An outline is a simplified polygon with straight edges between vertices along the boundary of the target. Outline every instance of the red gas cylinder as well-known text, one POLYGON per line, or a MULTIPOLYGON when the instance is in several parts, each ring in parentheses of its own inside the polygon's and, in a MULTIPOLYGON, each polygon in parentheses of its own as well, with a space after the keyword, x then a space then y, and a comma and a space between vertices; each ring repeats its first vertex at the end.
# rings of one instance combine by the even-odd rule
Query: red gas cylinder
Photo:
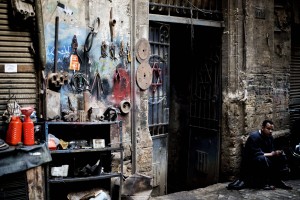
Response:
POLYGON ((21 142, 22 130, 22 123, 19 116, 12 116, 9 125, 6 136, 6 143, 8 143, 10 145, 16 145, 21 142))
POLYGON ((35 141, 34 140, 34 124, 30 117, 31 113, 33 112, 33 108, 31 107, 25 107, 27 108, 22 108, 20 109, 21 111, 25 116, 22 126, 23 132, 23 144, 29 146, 34 145, 35 141))

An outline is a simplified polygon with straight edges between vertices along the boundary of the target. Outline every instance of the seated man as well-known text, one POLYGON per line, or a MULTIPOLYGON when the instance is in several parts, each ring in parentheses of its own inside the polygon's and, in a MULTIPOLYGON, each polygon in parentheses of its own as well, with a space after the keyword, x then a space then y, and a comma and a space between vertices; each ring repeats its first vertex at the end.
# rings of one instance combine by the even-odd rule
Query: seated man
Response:
POLYGON ((286 158, 283 151, 274 149, 274 139, 272 134, 274 127, 273 121, 268 120, 263 121, 261 129, 253 132, 248 137, 245 145, 242 170, 243 179, 246 185, 246 186, 254 188, 275 189, 275 187, 285 189, 293 189, 282 181, 282 173, 287 167, 286 158))

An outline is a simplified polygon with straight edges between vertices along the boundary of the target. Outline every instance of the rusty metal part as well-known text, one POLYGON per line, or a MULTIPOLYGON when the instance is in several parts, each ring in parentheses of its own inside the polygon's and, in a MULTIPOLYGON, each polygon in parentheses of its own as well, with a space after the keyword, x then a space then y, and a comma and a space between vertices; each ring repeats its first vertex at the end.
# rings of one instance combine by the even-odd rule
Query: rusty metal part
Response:
POLYGON ((149 88, 152 82, 152 75, 153 73, 151 68, 149 64, 147 63, 141 63, 137 70, 136 75, 136 79, 137 83, 140 88, 140 89, 145 90, 149 88))
POLYGON ((24 17, 24 21, 25 20, 30 17, 34 17, 35 15, 34 9, 32 4, 25 2, 21 0, 14 0, 10 1, 12 2, 12 7, 14 11, 14 14, 19 13, 24 17))
POLYGON ((120 113, 119 109, 111 106, 112 107, 108 107, 103 114, 104 118, 104 120, 111 121, 116 121, 118 117, 119 112, 120 113))
POLYGON ((113 8, 111 8, 110 13, 110 18, 109 22, 111 37, 111 41, 112 43, 115 35, 115 31, 116 19, 113 19, 113 8))
POLYGON ((128 63, 131 63, 131 53, 129 44, 127 43, 126 51, 127 55, 127 59, 128 63))
POLYGON ((72 44, 71 42, 72 50, 77 52, 78 44, 77 37, 75 34, 72 39, 72 44))
POLYGON ((151 50, 150 45, 147 39, 143 38, 139 39, 139 40, 136 45, 137 52, 136 57, 137 55, 137 59, 140 63, 147 62, 149 59, 151 54, 151 50))
POLYGON ((107 45, 105 41, 103 41, 101 47, 101 58, 106 58, 108 56, 107 51, 107 45))
POLYGON ((68 82, 68 78, 69 78, 68 72, 62 72, 62 71, 58 73, 51 73, 48 75, 48 79, 49 83, 55 86, 55 87, 59 87, 63 85, 68 82))
POLYGON ((116 55, 115 57, 116 53, 115 55, 116 48, 114 44, 112 42, 110 46, 109 45, 110 58, 113 60, 117 60, 116 55))
POLYGON ((126 53, 124 49, 124 43, 122 40, 120 43, 119 54, 120 58, 124 59, 123 58, 125 57, 126 53))
POLYGON ((88 81, 86 77, 83 73, 77 73, 79 72, 75 73, 71 79, 70 84, 70 85, 73 90, 74 91, 78 93, 80 93, 85 90, 84 89, 89 87, 89 85, 88 81))
POLYGON ((103 86, 102 80, 99 72, 97 71, 94 78, 91 89, 91 92, 93 92, 94 88, 97 87, 97 99, 99 99, 101 94, 104 91, 103 86))

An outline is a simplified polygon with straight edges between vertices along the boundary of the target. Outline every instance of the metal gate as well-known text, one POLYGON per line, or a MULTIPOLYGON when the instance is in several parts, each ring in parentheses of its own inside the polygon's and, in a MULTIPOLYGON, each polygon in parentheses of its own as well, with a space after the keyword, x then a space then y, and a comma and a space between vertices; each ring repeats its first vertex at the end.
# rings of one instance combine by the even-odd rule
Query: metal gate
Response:
POLYGON ((189 137, 188 163, 187 180, 188 188, 192 189, 193 188, 201 187, 217 183, 218 179, 219 169, 220 134, 221 88, 221 82, 220 78, 221 70, 220 58, 221 54, 221 29, 217 29, 198 27, 200 28, 194 30, 197 37, 195 37, 193 42, 194 46, 194 51, 193 66, 191 67, 189 88, 190 86, 189 137))
MULTIPOLYGON (((191 28, 189 36, 199 38, 191 43, 191 51, 195 51, 195 55, 192 61, 186 62, 182 70, 186 70, 191 74, 189 86, 185 87, 190 89, 190 97, 186 97, 190 102, 189 119, 189 129, 184 126, 184 136, 187 131, 189 135, 188 141, 179 141, 183 149, 188 149, 188 155, 184 154, 184 172, 179 172, 187 176, 183 184, 189 186, 185 188, 192 188, 217 182, 218 178, 219 162, 220 131, 219 129, 221 105, 219 100, 221 95, 220 73, 221 29, 223 26, 222 5, 222 1, 218 0, 208 1, 150 1, 149 2, 149 20, 150 18, 149 40, 153 56, 151 56, 150 63, 153 69, 153 83, 149 90, 149 126, 153 141, 153 151, 154 191, 161 195, 166 193, 168 145, 172 123, 169 123, 170 85, 169 81, 170 71, 177 73, 183 73, 180 71, 174 71, 177 66, 169 66, 174 57, 170 54, 171 43, 169 38, 170 28, 174 28, 173 24, 184 24, 191 28), (201 37, 203 29, 198 32, 194 30, 194 26, 203 27, 213 27, 207 29, 205 37, 201 37)), ((175 32, 180 35, 178 39, 190 43, 182 34, 187 33, 175 32)), ((172 39, 172 44, 176 45, 176 41, 172 39)), ((182 60, 187 60, 190 58, 182 58, 182 60)), ((179 166, 180 170, 183 166, 179 166)))
POLYGON ((168 137, 169 115, 169 26, 165 24, 150 22, 149 40, 152 54, 149 60, 149 63, 152 68, 153 74, 152 84, 149 88, 149 111, 148 115, 150 132, 153 140, 153 169, 154 175, 152 196, 157 196, 166 194, 167 190, 167 166, 168 162, 167 155, 168 137))

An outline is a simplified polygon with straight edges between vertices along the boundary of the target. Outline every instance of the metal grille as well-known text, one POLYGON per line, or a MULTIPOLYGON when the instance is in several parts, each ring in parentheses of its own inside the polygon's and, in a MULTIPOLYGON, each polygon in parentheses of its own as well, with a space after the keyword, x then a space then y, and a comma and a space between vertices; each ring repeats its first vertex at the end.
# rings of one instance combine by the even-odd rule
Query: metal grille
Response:
POLYGON ((199 172, 204 173, 208 173, 208 154, 205 152, 198 150, 196 150, 197 155, 196 168, 199 172))
POLYGON ((190 126, 201 130, 206 132, 208 131, 212 131, 217 134, 219 130, 219 115, 220 105, 218 100, 220 96, 220 50, 216 45, 215 49, 208 50, 209 54, 203 52, 199 57, 199 65, 193 69, 191 81, 191 87, 190 120, 190 126))
POLYGON ((167 132, 169 121, 169 70, 168 66, 169 62, 169 26, 164 24, 157 23, 151 22, 150 31, 150 35, 149 40, 152 54, 150 58, 149 63, 152 68, 153 72, 153 78, 152 83, 149 89, 149 125, 151 136, 168 133, 167 132))
POLYGON ((18 19, 13 16, 9 1, 1 1, 0 4, 0 115, 2 115, 6 108, 6 105, 10 95, 14 95, 13 99, 14 99, 22 106, 32 105, 37 107, 37 94, 36 71, 34 65, 34 51, 31 31, 33 31, 33 22, 26 22, 18 19), (10 63, 17 64, 17 73, 5 73, 5 64, 12 64, 10 63))
POLYGON ((150 7, 150 11, 148 11, 152 14, 156 14, 172 16, 183 17, 188 17, 196 19, 222 20, 223 19, 221 10, 222 6, 221 0, 150 0, 149 3, 150 7))
POLYGON ((217 29, 200 27, 195 29, 195 37, 193 41, 193 64, 190 70, 190 82, 189 86, 190 90, 189 133, 189 150, 188 154, 187 183, 189 189, 206 186, 217 182, 219 174, 219 159, 220 137, 221 89, 221 57, 221 39, 222 29, 217 29))

